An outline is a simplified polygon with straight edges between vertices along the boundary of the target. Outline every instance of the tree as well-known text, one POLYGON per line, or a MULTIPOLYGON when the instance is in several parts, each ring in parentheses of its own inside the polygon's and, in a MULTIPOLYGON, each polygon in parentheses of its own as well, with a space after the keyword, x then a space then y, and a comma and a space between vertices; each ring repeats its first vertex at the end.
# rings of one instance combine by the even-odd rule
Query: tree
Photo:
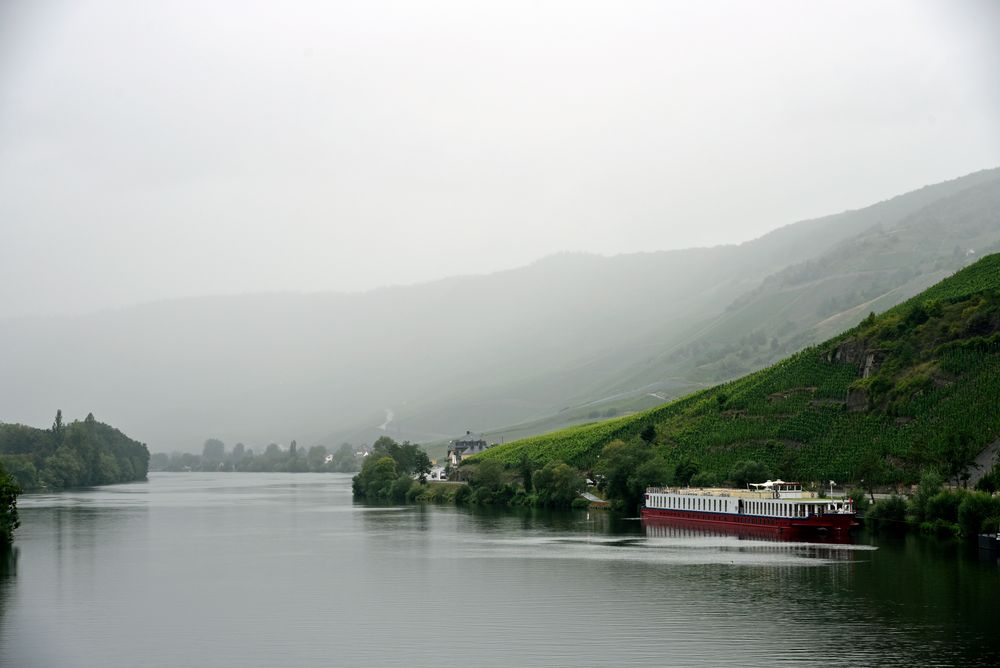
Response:
POLYGON ((389 498, 393 483, 400 477, 395 462, 389 455, 378 458, 370 455, 366 460, 360 472, 352 480, 352 488, 354 496, 362 498, 379 499, 389 498))
POLYGON ((858 459, 855 471, 855 476, 859 482, 869 493, 872 503, 875 503, 874 494, 874 488, 885 483, 890 477, 890 470, 881 455, 872 450, 868 450, 858 459))
POLYGON ((328 452, 326 447, 322 445, 317 445, 310 448, 307 454, 307 459, 310 469, 314 471, 318 471, 323 469, 328 452))
POLYGON ((626 510, 632 511, 637 508, 643 497, 647 487, 669 484, 674 475, 673 469, 650 445, 641 440, 626 443, 620 440, 616 440, 609 443, 603 448, 597 468, 597 472, 605 477, 605 490, 609 499, 626 510))
POLYGON ((17 496, 21 493, 21 489, 13 477, 9 476, 1 464, 0 467, 0 549, 12 543, 14 532, 20 524, 17 509, 17 496))
POLYGON ((360 467, 359 459, 355 453, 354 447, 349 443, 343 443, 334 454, 333 460, 330 466, 332 470, 340 472, 351 472, 358 471, 360 467))
POLYGON ((503 483, 503 466, 499 463, 493 460, 486 460, 479 463, 472 478, 471 483, 473 487, 482 488, 492 491, 499 490, 503 483))
POLYGON ((551 461, 535 474, 535 486, 541 505, 560 507, 570 506, 584 487, 584 479, 578 470, 560 461, 551 461))
POLYGON ((675 482, 679 485, 690 485, 692 478, 698 473, 699 469, 697 465, 693 461, 688 458, 684 458, 677 464, 674 476, 675 482))
POLYGON ((965 487, 971 475, 970 469, 978 466, 976 459, 979 450, 975 445, 971 436, 965 430, 948 433, 947 445, 944 455, 944 461, 949 477, 965 487))
POLYGON ((225 460, 225 445, 221 440, 214 438, 209 438, 204 442, 203 447, 202 458, 205 468, 217 468, 219 463, 225 460))
POLYGON ((426 454, 418 445, 405 441, 401 444, 386 436, 382 436, 373 444, 371 457, 389 456, 395 461, 401 473, 416 474, 423 476, 430 472, 431 464, 426 454))
POLYGON ((65 429, 64 428, 61 409, 57 409, 57 411, 54 422, 51 429, 54 440, 57 446, 62 444, 65 429))
POLYGON ((417 446, 412 446, 416 449, 413 458, 412 473, 418 475, 420 483, 425 483, 428 475, 432 467, 432 463, 426 452, 421 449, 417 446))
POLYGON ((934 470, 927 470, 922 474, 917 491, 911 499, 911 508, 916 522, 920 523, 926 520, 927 507, 929 500, 939 493, 944 481, 942 477, 934 470))
POLYGON ((519 468, 525 493, 531 493, 533 486, 533 473, 532 462, 525 452, 521 458, 519 464, 519 468))
POLYGON ((734 465, 729 474, 729 478, 734 487, 741 488, 746 487, 748 483, 757 482, 763 482, 771 479, 772 475, 768 467, 761 463, 754 461, 741 461, 734 465))

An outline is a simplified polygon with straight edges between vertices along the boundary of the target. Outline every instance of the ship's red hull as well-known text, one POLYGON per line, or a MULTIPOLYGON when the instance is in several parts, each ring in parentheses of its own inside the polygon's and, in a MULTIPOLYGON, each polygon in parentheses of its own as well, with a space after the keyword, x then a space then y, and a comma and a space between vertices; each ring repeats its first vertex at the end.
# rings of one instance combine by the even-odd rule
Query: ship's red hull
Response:
POLYGON ((831 514, 815 515, 805 518, 787 518, 678 510, 643 508, 641 512, 642 521, 708 529, 759 534, 769 534, 789 537, 821 533, 846 533, 857 524, 852 514, 831 514))

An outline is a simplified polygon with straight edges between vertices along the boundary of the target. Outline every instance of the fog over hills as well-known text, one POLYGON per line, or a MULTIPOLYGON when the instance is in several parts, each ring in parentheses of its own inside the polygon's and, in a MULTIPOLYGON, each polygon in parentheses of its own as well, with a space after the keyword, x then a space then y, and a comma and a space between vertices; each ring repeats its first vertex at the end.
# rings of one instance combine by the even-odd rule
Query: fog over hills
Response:
POLYGON ((371 441, 382 425, 391 435, 421 441, 442 440, 468 429, 515 435, 577 421, 599 413, 647 406, 701 385, 739 375, 856 323, 870 310, 880 311, 906 298, 1000 244, 1000 168, 925 188, 864 209, 790 225, 742 245, 602 257, 582 254, 558 254, 517 270, 358 293, 264 294, 172 300, 80 316, 0 320, 0 421, 47 425, 58 407, 70 418, 93 412, 159 451, 196 450, 210 435, 232 443, 371 441))

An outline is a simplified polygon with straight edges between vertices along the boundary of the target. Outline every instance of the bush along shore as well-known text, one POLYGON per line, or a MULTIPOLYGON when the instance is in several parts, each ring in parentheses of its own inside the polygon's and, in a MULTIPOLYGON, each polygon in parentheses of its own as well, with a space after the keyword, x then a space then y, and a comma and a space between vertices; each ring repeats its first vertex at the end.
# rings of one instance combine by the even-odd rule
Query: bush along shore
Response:
POLYGON ((486 461, 449 470, 455 482, 433 482, 426 479, 432 463, 418 446, 407 443, 399 444, 384 436, 375 443, 360 472, 353 479, 353 493, 356 498, 374 501, 451 503, 458 504, 551 507, 586 507, 590 503, 579 495, 586 487, 586 480, 580 471, 562 462, 550 462, 536 470, 527 459, 520 468, 510 469, 497 462, 486 461))
MULTIPOLYGON (((895 494, 874 502, 856 500, 863 512, 863 521, 877 531, 915 531, 940 537, 960 537, 974 540, 978 534, 996 534, 1000 529, 1000 495, 996 495, 1000 479, 1000 466, 994 465, 993 469, 977 484, 977 489, 945 488, 943 477, 935 471, 926 471, 914 493, 907 496, 895 494)), ((859 490, 856 495, 865 496, 859 490)))
POLYGON ((19 525, 17 506, 17 497, 21 493, 21 489, 16 480, 6 472, 0 463, 0 550, 6 549, 13 541, 14 532, 19 525))

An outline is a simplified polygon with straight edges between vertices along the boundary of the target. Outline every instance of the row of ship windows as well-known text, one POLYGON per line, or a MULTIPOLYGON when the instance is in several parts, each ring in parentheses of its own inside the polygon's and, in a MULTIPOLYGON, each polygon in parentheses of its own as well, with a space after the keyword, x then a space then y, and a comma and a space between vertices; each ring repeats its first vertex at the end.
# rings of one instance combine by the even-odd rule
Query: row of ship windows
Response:
POLYGON ((658 507, 673 509, 698 510, 702 510, 712 512, 727 512, 730 510, 726 506, 726 501, 719 499, 703 498, 681 497, 666 497, 661 495, 657 495, 653 497, 658 507))
MULTIPOLYGON (((655 495, 654 500, 657 506, 670 509, 699 510, 711 512, 731 512, 726 506, 726 501, 721 499, 682 497, 668 497, 660 495, 655 495)), ((745 514, 791 517, 806 517, 808 508, 801 504, 788 505, 771 502, 757 501, 745 501, 744 510, 745 514)))

